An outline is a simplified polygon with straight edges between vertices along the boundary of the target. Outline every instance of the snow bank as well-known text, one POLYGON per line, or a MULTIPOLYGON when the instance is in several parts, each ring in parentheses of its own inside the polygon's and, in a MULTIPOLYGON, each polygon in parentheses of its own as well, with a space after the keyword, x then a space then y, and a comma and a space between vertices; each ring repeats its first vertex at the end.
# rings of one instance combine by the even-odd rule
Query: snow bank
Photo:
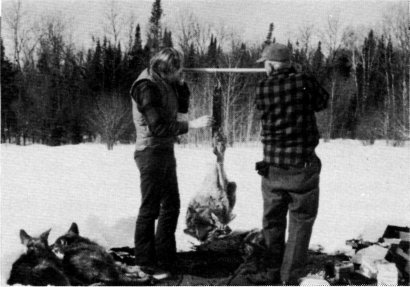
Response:
MULTIPOLYGON (((12 263, 24 249, 18 237, 19 230, 23 228, 31 235, 37 235, 51 227, 50 242, 66 231, 74 220, 79 224, 80 233, 95 240, 108 248, 116 246, 132 246, 135 223, 140 201, 138 170, 133 159, 133 145, 120 145, 108 152, 104 145, 90 144, 56 147, 33 145, 24 147, 2 144, 1 151, 1 284, 8 278, 12 263)), ((410 213, 410 180, 409 176, 410 156, 409 147, 391 147, 379 142, 372 146, 364 146, 358 141, 338 140, 319 144, 317 152, 323 163, 319 214, 314 227, 311 245, 322 245, 327 252, 335 252, 345 248, 345 240, 361 235, 364 239, 375 240, 381 236, 387 224, 409 225, 410 213)), ((262 146, 254 144, 248 147, 244 146, 227 149, 225 162, 228 178, 237 182, 237 204, 234 210, 237 216, 230 226, 234 229, 261 228, 262 204, 260 178, 254 170, 254 163, 262 158, 262 146)), ((181 214, 177 232, 178 250, 188 250, 197 241, 183 233, 186 206, 215 160, 210 147, 176 147, 181 205, 181 214)))

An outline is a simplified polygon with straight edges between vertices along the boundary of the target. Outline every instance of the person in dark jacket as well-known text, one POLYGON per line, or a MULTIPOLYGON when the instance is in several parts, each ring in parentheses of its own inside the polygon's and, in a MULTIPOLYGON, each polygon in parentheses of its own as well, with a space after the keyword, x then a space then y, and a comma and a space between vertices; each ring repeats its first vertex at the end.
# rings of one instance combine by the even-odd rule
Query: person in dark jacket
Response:
POLYGON ((267 73, 267 78, 260 81, 256 91, 256 108, 260 111, 262 127, 261 135, 263 146, 263 161, 256 164, 258 172, 262 176, 263 214, 263 234, 266 245, 269 251, 268 260, 270 267, 270 273, 269 278, 275 283, 279 282, 298 285, 298 281, 303 274, 313 225, 317 215, 319 198, 319 177, 322 163, 314 151, 319 142, 319 132, 316 124, 315 113, 326 108, 329 95, 312 76, 298 72, 293 68, 290 62, 290 51, 286 45, 273 43, 266 46, 258 62, 263 62, 267 73), (289 220, 288 238, 285 245, 285 236, 288 212, 289 220))
POLYGON ((172 48, 165 48, 152 57, 148 70, 144 70, 133 84, 131 89, 133 118, 136 130, 136 148, 134 157, 140 173, 141 203, 136 224, 135 237, 135 253, 137 266, 147 273, 154 274, 157 279, 165 278, 170 276, 176 259, 176 248, 175 233, 180 210, 180 200, 177 180, 174 144, 178 136, 188 132, 188 128, 198 128, 207 127, 212 124, 211 116, 204 116, 191 121, 178 120, 178 114, 186 114, 188 111, 190 91, 187 85, 182 79, 182 55, 176 50, 172 48), (157 224, 155 232, 155 223, 157 219, 157 224))

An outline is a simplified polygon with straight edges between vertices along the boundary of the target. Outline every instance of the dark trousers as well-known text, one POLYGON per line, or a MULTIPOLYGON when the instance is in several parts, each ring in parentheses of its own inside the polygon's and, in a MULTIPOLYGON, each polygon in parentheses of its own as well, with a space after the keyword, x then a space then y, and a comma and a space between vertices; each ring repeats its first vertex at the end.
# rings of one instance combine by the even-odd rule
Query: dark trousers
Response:
POLYGON ((180 201, 176 171, 176 162, 173 150, 154 150, 147 147, 144 151, 135 151, 135 159, 140 172, 141 204, 136 224, 135 237, 135 246, 136 264, 139 265, 153 267, 157 265, 165 267, 172 265, 175 260, 176 254, 176 246, 175 235, 180 209, 180 201), (157 220, 156 233, 155 230, 155 221, 157 220))
POLYGON ((309 167, 297 168, 290 167, 286 169, 274 166, 270 166, 268 176, 262 178, 262 189, 264 206, 263 223, 263 232, 266 244, 270 252, 271 266, 274 270, 280 271, 281 280, 291 282, 302 277, 313 226, 318 211, 319 193, 319 176, 321 168, 321 163, 318 157, 314 156, 309 167), (287 226, 287 215, 289 211, 289 220, 288 239, 285 246, 285 234, 287 226))

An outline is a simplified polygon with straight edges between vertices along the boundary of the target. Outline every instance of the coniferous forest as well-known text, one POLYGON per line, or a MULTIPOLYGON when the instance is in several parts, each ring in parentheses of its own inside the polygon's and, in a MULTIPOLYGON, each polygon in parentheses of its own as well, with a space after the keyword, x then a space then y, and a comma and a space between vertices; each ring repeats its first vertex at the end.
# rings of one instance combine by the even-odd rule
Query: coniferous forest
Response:
MULTIPOLYGON (((131 99, 129 92, 132 83, 141 71, 146 68, 152 55, 163 47, 175 47, 183 51, 185 59, 184 67, 255 68, 262 66, 255 64, 265 44, 276 40, 274 22, 261 33, 267 35, 264 43, 249 44, 234 35, 221 35, 201 25, 193 13, 182 22, 177 32, 163 27, 162 18, 164 14, 160 0, 154 0, 147 30, 143 32, 139 23, 129 23, 132 28, 128 41, 121 41, 118 36, 115 18, 122 16, 111 12, 111 27, 102 38, 92 37, 92 47, 78 49, 66 35, 67 28, 63 20, 57 16, 46 18, 36 29, 37 33, 29 36, 22 29, 22 2, 17 0, 1 24, 12 31, 14 45, 8 53, 13 57, 7 57, 1 40, 1 142, 22 145, 37 143, 53 146, 86 142, 103 141, 110 150, 117 143, 132 143, 136 137, 131 114, 131 99)), ((343 138, 358 139, 369 145, 380 138, 394 145, 402 145, 410 136, 410 33, 406 12, 393 5, 379 28, 364 30, 344 25, 337 19, 328 19, 326 26, 318 33, 310 26, 300 27, 299 35, 288 39, 287 43, 292 51, 292 61, 297 69, 312 73, 327 90, 330 96, 328 109, 317 115, 319 128, 324 139, 343 138)), ((255 86, 263 74, 220 73, 216 74, 186 73, 185 80, 189 83, 191 94, 189 118, 212 113, 212 95, 216 86, 221 86, 223 98, 223 125, 230 144, 259 140, 260 129, 258 115, 254 108, 254 96, 255 86)), ((199 144, 210 140, 210 131, 197 131, 181 137, 182 142, 199 144)))

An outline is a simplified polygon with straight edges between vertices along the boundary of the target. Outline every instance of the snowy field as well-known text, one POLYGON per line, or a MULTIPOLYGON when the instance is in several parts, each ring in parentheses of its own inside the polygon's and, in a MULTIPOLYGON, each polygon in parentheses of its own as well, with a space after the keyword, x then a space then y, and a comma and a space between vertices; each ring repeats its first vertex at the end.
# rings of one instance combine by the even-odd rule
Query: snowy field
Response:
MULTIPOLYGON (((53 242, 57 237, 67 231, 73 221, 79 224, 80 234, 91 238, 107 247, 132 246, 135 223, 140 201, 138 169, 133 159, 133 145, 119 145, 109 152, 104 145, 90 144, 56 147, 33 145, 24 147, 2 144, 1 152, 1 285, 5 285, 13 262, 25 248, 20 244, 19 231, 22 227, 31 235, 37 235, 52 227, 49 241, 53 242)), ((410 147, 391 147, 380 141, 372 146, 363 146, 359 141, 339 140, 319 144, 317 152, 323 163, 321 178, 319 215, 315 224, 311 242, 312 246, 322 245, 327 252, 334 252, 346 249, 345 240, 360 236, 369 240, 377 240, 382 234, 387 224, 410 226, 410 147)), ((262 147, 256 144, 251 146, 227 148, 225 164, 228 178, 237 182, 237 204, 234 210, 237 216, 230 226, 234 229, 252 229, 261 227, 262 205, 260 178, 254 170, 254 163, 262 158, 262 147)), ((177 232, 178 250, 189 250, 196 241, 183 233, 186 206, 215 160, 210 148, 177 147, 176 151, 179 185, 181 196, 181 214, 177 232)))

